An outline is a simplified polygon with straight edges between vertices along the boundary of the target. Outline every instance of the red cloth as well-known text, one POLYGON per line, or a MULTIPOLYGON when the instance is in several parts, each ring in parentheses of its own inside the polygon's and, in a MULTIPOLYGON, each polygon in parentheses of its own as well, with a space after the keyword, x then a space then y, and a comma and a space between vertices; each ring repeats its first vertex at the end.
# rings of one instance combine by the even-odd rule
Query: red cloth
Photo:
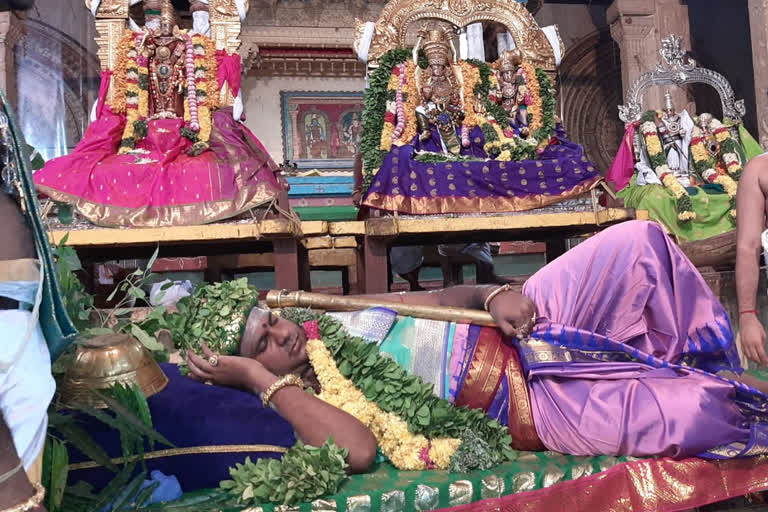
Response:
POLYGON ((217 70, 218 86, 220 90, 225 82, 228 84, 233 96, 237 96, 239 92, 241 84, 241 59, 239 54, 229 54, 224 50, 216 50, 217 66, 217 70))
POLYGON ((620 190, 626 187, 629 183, 634 172, 634 157, 633 144, 636 128, 635 124, 631 123, 626 125, 626 130, 615 158, 606 176, 606 181, 616 183, 616 190, 620 190))

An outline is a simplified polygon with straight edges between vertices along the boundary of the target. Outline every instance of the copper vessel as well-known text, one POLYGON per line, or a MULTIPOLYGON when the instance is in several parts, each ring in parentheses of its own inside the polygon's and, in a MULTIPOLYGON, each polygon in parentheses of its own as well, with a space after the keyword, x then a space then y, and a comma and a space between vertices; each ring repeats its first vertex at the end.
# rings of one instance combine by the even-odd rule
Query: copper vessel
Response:
POLYGON ((108 334, 95 337, 79 345, 71 366, 59 385, 59 406, 70 407, 76 404, 102 408, 107 406, 92 390, 108 388, 117 383, 137 384, 147 398, 161 391, 168 384, 168 379, 147 349, 135 338, 126 334, 108 334))

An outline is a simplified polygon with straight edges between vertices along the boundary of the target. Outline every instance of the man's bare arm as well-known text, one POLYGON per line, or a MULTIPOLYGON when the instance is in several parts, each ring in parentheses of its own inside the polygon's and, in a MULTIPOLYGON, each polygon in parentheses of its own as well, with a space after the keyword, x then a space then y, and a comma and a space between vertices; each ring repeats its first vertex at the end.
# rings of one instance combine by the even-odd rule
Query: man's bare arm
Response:
POLYGON ((768 183, 768 156, 760 156, 749 162, 741 178, 737 197, 737 243, 736 278, 741 344, 745 354, 748 358, 763 365, 768 365, 768 356, 765 349, 765 331, 758 317, 756 300, 759 277, 759 256, 761 248, 761 233, 765 226, 766 190, 768 183))
POLYGON ((765 213, 766 197, 761 184, 760 175, 762 174, 768 178, 768 156, 762 156, 752 160, 747 166, 740 181, 737 199, 737 217, 738 221, 737 238, 736 279, 739 311, 754 310, 756 306, 757 285, 759 276, 759 257, 761 246, 760 237, 765 225, 765 213))

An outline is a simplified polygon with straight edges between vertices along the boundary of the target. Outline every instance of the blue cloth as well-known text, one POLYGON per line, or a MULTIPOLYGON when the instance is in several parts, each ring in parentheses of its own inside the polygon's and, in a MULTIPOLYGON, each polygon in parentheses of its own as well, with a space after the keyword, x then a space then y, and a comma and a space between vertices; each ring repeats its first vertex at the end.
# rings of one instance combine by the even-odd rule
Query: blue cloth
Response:
MULTIPOLYGON (((174 444, 176 448, 156 445, 145 463, 149 471, 157 470, 167 475, 176 475, 186 491, 217 487, 220 481, 229 478, 228 468, 244 461, 247 456, 255 459, 263 457, 278 458, 282 455, 278 449, 291 447, 295 442, 294 432, 290 424, 270 408, 264 408, 256 395, 228 388, 204 385, 180 374, 177 365, 164 363, 161 367, 170 380, 164 390, 148 399, 154 429, 174 444), (179 455, 178 449, 187 450, 179 455)), ((119 433, 96 420, 83 416, 81 425, 112 458, 121 456, 119 433)), ((105 485, 114 475, 101 467, 70 470, 69 483, 73 484, 83 479, 98 488, 105 485)), ((70 446, 70 463, 78 463, 88 459, 70 446)))

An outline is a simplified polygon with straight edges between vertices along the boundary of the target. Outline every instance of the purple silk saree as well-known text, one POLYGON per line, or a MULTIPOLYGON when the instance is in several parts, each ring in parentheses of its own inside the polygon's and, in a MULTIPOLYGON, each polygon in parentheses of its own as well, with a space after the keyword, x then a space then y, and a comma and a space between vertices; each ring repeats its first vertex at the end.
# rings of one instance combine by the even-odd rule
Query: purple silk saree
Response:
POLYGON ((609 228, 549 264, 526 283, 523 292, 537 304, 538 322, 530 339, 517 344, 527 378, 536 431, 547 449, 575 455, 663 455, 681 457, 696 455, 709 458, 726 458, 766 453, 768 426, 768 397, 746 385, 717 376, 721 370, 742 373, 728 315, 691 263, 656 223, 633 221, 609 228))

